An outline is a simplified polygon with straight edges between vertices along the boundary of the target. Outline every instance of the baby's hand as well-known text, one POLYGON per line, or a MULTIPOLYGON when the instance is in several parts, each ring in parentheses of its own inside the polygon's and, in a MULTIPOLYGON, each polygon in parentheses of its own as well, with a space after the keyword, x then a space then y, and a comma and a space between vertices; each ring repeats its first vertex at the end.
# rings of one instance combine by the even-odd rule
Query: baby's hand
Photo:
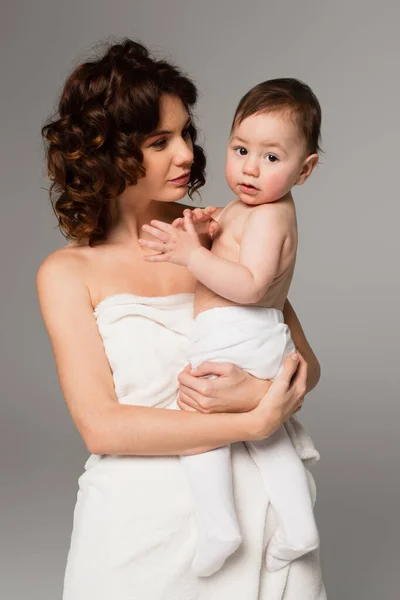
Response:
MULTIPOLYGON (((212 215, 216 212, 217 208, 213 206, 209 206, 203 209, 201 208, 196 208, 192 210, 187 208, 185 209, 183 214, 191 214, 194 227, 199 236, 202 235, 208 235, 211 239, 215 234, 219 227, 219 223, 212 218, 212 215)), ((176 228, 183 228, 184 217, 179 217, 173 221, 172 226, 176 228)))
POLYGON ((177 227, 170 224, 155 220, 152 220, 150 225, 143 225, 143 230, 149 233, 159 241, 152 241, 139 238, 139 245, 158 251, 160 254, 147 255, 143 258, 150 262, 168 262, 184 266, 187 266, 193 253, 197 250, 202 247, 199 236, 194 227, 191 215, 191 211, 183 217, 183 227, 177 227))

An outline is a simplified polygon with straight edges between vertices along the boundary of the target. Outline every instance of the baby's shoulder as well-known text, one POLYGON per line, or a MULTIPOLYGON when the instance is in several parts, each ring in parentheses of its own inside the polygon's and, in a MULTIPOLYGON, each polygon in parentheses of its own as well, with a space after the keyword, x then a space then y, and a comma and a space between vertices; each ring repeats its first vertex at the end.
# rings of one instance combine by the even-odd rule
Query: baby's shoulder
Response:
POLYGON ((283 220, 289 222, 296 221, 296 215, 293 203, 275 201, 277 202, 272 202, 258 205, 254 207, 249 211, 248 218, 252 220, 254 219, 271 220, 283 220))
POLYGON ((297 226, 295 214, 285 206, 281 205, 277 202, 258 205, 252 208, 249 212, 243 227, 243 234, 250 238, 260 236, 265 237, 266 231, 269 239, 283 239, 290 238, 295 240, 297 237, 297 226))

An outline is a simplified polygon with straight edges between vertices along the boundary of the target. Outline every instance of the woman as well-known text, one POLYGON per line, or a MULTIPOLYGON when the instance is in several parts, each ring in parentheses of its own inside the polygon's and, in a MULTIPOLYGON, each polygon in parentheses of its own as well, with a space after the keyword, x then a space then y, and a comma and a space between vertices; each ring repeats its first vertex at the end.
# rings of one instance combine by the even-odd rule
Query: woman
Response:
POLYGON ((200 581, 189 571, 197 534, 190 492, 179 462, 179 455, 198 453, 229 443, 266 438, 301 406, 305 390, 315 386, 319 377, 317 361, 288 302, 284 315, 303 358, 287 359, 282 375, 272 384, 254 378, 231 365, 205 363, 194 378, 185 362, 192 315, 195 282, 189 272, 173 264, 145 262, 137 238, 145 236, 141 226, 154 218, 172 223, 185 208, 175 202, 204 184, 205 155, 197 144, 191 110, 197 98, 194 84, 169 63, 152 59, 142 45, 126 40, 109 48, 103 56, 79 66, 67 80, 59 105, 59 115, 42 129, 47 145, 48 169, 56 195, 54 207, 61 229, 73 242, 49 256, 38 271, 38 291, 43 316, 54 350, 61 386, 72 417, 91 454, 80 482, 64 588, 64 600, 160 600, 296 598, 319 599, 325 598, 317 557, 311 555, 276 573, 266 573, 261 556, 275 525, 256 470, 242 443, 234 445, 232 455, 236 503, 244 537, 242 546, 217 575, 200 581), (180 378, 180 411, 173 409, 180 378), (210 372, 220 376, 212 380, 198 378, 210 372))

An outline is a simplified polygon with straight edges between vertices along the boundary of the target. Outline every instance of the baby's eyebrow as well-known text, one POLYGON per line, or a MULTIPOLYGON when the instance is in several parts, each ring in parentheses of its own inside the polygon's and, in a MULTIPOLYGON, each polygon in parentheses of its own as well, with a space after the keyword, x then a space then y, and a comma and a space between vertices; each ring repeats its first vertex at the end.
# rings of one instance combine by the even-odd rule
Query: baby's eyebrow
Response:
POLYGON ((236 136, 234 136, 230 139, 235 140, 236 140, 240 142, 246 144, 244 143, 248 143, 246 141, 239 137, 235 135, 236 136))
POLYGON ((261 143, 261 145, 267 147, 271 147, 278 148, 284 151, 285 151, 284 147, 278 142, 273 142, 265 141, 261 143))
MULTIPOLYGON (((272 147, 277 148, 286 153, 286 151, 284 147, 278 142, 263 141, 262 143, 261 141, 261 146, 266 147, 272 147)), ((230 139, 239 141, 241 143, 246 144, 249 143, 245 140, 236 135, 230 139)))

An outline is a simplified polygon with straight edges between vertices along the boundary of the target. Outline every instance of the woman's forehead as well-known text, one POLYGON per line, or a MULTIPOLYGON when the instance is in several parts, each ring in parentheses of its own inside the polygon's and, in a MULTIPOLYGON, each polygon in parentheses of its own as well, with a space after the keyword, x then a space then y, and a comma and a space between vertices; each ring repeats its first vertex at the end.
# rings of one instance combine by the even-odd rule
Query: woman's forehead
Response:
POLYGON ((173 130, 178 129, 184 126, 189 118, 189 114, 181 99, 177 96, 175 96, 164 94, 160 99, 160 120, 157 129, 168 130, 173 130))

